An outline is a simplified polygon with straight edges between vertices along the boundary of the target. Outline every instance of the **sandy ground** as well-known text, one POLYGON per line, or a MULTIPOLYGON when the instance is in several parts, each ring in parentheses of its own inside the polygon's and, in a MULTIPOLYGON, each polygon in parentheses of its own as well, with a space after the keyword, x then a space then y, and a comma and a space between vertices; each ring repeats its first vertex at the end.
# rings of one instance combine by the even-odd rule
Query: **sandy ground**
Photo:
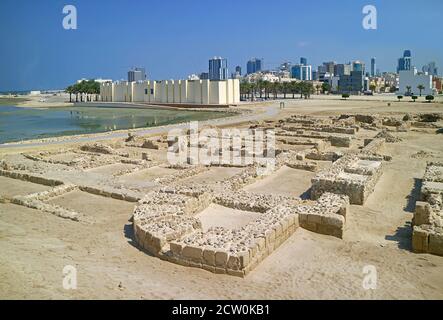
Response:
MULTIPOLYGON (((443 299, 443 257, 411 253, 411 219, 427 160, 443 160, 443 139, 430 131, 426 133, 411 131, 399 134, 403 142, 386 145, 384 153, 393 156, 393 160, 387 163, 380 181, 364 206, 353 205, 348 216, 347 229, 343 240, 310 232, 300 228, 284 243, 243 279, 226 275, 220 275, 163 261, 139 250, 133 241, 131 217, 134 204, 75 191, 49 201, 86 213, 94 218, 94 223, 75 222, 13 204, 0 204, 0 298, 25 299, 112 299, 368 299, 443 299), (65 290, 62 285, 63 269, 67 264, 77 267, 78 286, 76 290, 65 290), (362 268, 372 264, 378 272, 377 290, 365 290, 362 285, 365 275, 362 268), (414 158, 410 156, 422 150, 430 155, 426 158, 414 158)), ((297 113, 322 115, 363 112, 401 115, 408 112, 443 112, 442 104, 393 102, 389 108, 386 102, 330 99, 288 100, 286 107, 273 117, 283 117, 297 113)), ((284 167, 273 175, 247 187, 248 191, 281 194, 301 195, 307 191, 312 173, 284 167)), ((41 186, 2 177, 0 181, 0 194, 9 196, 40 191, 41 186)), ((215 222, 209 217, 220 212, 219 223, 239 225, 245 222, 238 212, 212 206, 202 213, 210 224, 215 222)), ((31 148, 0 148, 0 158, 7 154, 20 152, 31 148)), ((200 176, 211 181, 230 176, 231 172, 219 172, 212 176, 200 176)), ((32 146, 33 149, 58 149, 58 145, 32 146)), ((91 172, 75 179, 87 179, 91 172)))

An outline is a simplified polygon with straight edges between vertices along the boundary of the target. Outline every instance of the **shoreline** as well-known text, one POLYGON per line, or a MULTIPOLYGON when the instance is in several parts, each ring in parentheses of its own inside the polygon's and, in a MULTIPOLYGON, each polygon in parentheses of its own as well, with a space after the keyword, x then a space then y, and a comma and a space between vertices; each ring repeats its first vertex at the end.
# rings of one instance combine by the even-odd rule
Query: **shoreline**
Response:
MULTIPOLYGON (((56 145, 96 141, 104 141, 127 136, 129 132, 141 135, 163 134, 169 130, 177 128, 186 128, 190 121, 165 125, 114 130, 102 132, 71 135, 66 135, 43 138, 39 138, 19 141, 6 142, 0 145, 0 149, 16 148, 23 147, 38 147, 50 145, 56 145)), ((216 111, 214 109, 200 108, 195 109, 187 108, 186 109, 174 107, 157 107, 126 103, 128 104, 115 103, 115 106, 100 106, 104 108, 159 109, 164 109, 186 111, 198 111, 202 112, 206 111, 227 113, 234 113, 233 115, 229 115, 209 120, 199 121, 203 126, 214 125, 230 125, 240 123, 247 121, 254 121, 248 119, 269 113, 269 117, 275 115, 274 108, 263 110, 240 109, 234 110, 230 108, 219 109, 216 111)), ((87 107, 86 105, 77 107, 87 107)))

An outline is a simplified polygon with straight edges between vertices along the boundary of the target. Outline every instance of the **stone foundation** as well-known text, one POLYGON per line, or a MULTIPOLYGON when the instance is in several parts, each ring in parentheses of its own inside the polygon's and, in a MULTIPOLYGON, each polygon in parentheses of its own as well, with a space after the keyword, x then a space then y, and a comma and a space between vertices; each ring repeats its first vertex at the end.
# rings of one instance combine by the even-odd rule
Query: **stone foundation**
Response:
POLYGON ((443 256, 443 163, 428 162, 424 176, 421 191, 421 201, 416 201, 416 207, 412 223, 413 223, 412 246, 414 252, 419 253, 428 253, 443 256))

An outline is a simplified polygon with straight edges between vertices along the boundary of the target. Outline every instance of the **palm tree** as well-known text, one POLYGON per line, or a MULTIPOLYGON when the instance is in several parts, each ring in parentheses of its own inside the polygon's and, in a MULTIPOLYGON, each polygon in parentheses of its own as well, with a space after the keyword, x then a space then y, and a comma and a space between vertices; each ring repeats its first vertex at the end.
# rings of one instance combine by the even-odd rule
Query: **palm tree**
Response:
POLYGON ((311 82, 304 81, 303 84, 302 88, 303 94, 305 99, 309 99, 312 93, 315 91, 313 83, 311 82))
POLYGON ((240 93, 243 97, 244 100, 247 100, 247 94, 249 89, 249 85, 246 81, 242 81, 240 84, 240 93))
POLYGON ((270 87, 270 82, 266 80, 262 82, 263 87, 265 96, 265 99, 269 99, 270 87))
POLYGON ((72 102, 72 95, 74 92, 74 87, 75 86, 72 85, 68 86, 65 90, 65 92, 69 93, 69 100, 70 98, 69 102, 72 102))
POLYGON ((426 88, 421 84, 417 86, 417 90, 418 89, 420 93, 420 98, 422 95, 422 91, 426 88))
POLYGON ((411 88, 413 87, 409 86, 406 86, 407 91, 407 95, 410 95, 411 93, 411 88))
POLYGON ((371 91, 371 92, 375 92, 376 88, 376 85, 375 84, 371 84, 369 87, 371 91))
POLYGON ((284 98, 285 99, 286 99, 286 95, 290 90, 290 88, 291 84, 287 82, 283 82, 281 85, 281 88, 283 92, 284 98))
POLYGON ((318 84, 315 86, 317 94, 318 95, 320 90, 322 87, 320 84, 318 84))
POLYGON ((330 88, 331 90, 330 84, 326 82, 323 82, 321 86, 322 86, 322 89, 323 93, 328 92, 329 95, 330 92, 330 88))
POLYGON ((260 80, 257 81, 256 85, 259 92, 259 97, 262 98, 262 91, 264 87, 263 81, 264 83, 264 81, 260 79, 260 80))
POLYGON ((271 86, 271 89, 273 93, 274 99, 277 99, 277 97, 279 89, 279 83, 277 82, 273 82, 271 86))
POLYGON ((295 99, 295 93, 299 92, 298 91, 298 85, 296 81, 291 81, 290 86, 290 90, 292 94, 292 99, 295 99))

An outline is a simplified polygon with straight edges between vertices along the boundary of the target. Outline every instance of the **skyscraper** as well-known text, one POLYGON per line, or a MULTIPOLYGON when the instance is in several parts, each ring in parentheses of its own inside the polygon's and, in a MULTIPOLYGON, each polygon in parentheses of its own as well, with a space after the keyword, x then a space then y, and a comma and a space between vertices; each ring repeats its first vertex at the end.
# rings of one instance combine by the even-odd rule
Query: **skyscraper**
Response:
POLYGON ((300 80, 308 81, 312 80, 312 67, 309 65, 304 65, 298 64, 300 65, 294 65, 291 69, 291 74, 292 78, 294 78, 300 80))
POLYGON ((398 59, 398 61, 397 72, 405 70, 411 70, 411 51, 409 50, 405 50, 403 54, 403 57, 398 59))
POLYGON ((255 73, 262 70, 262 64, 263 60, 262 59, 254 58, 247 62, 247 74, 250 74, 255 73))
POLYGON ((371 59, 371 77, 375 77, 377 72, 375 71, 377 70, 376 67, 376 59, 375 57, 371 59))
POLYGON ((307 58, 301 57, 300 60, 300 64, 303 65, 307 65, 307 58))
POLYGON ((332 61, 328 62, 324 62, 323 65, 325 66, 326 70, 326 72, 330 74, 332 76, 334 75, 334 71, 336 63, 335 61, 332 61))
POLYGON ((358 60, 357 60, 352 63, 352 71, 360 72, 364 74, 365 70, 365 64, 362 62, 358 60))
POLYGON ((145 68, 140 68, 136 67, 128 71, 128 82, 130 82, 146 80, 145 68))
POLYGON ((350 75, 352 67, 350 64, 336 64, 334 68, 334 75, 337 76, 350 75))
POLYGON ((209 60, 209 79, 212 80, 227 80, 228 78, 228 74, 227 59, 219 57, 215 57, 209 60))
POLYGON ((240 66, 236 66, 235 71, 237 74, 241 76, 241 67, 240 66))
POLYGON ((436 76, 438 75, 438 69, 435 62, 429 62, 427 65, 423 66, 422 71, 426 73, 426 71, 429 75, 436 76))

